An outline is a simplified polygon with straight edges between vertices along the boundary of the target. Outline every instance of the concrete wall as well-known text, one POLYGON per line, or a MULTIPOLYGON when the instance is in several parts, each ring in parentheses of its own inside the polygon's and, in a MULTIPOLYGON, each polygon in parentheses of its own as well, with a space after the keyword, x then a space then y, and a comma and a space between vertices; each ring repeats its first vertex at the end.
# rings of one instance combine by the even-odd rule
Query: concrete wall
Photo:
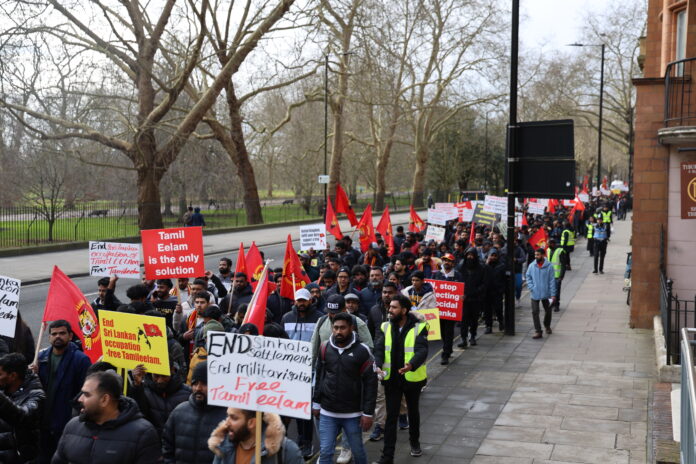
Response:
POLYGON ((681 205, 680 164, 685 161, 696 162, 696 151, 692 151, 679 153, 676 147, 672 147, 669 162, 669 195, 667 243, 668 247, 667 274, 674 282, 673 291, 681 299, 692 300, 696 294, 696 219, 681 219, 681 205))

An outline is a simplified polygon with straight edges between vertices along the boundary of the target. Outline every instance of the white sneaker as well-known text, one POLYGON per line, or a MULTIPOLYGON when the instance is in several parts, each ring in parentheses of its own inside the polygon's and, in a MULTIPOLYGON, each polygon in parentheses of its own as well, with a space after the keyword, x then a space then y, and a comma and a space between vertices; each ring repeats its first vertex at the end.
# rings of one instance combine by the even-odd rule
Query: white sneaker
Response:
POLYGON ((337 459, 337 464, 347 464, 351 462, 352 458, 352 453, 350 449, 348 449, 342 448, 339 456, 337 459))

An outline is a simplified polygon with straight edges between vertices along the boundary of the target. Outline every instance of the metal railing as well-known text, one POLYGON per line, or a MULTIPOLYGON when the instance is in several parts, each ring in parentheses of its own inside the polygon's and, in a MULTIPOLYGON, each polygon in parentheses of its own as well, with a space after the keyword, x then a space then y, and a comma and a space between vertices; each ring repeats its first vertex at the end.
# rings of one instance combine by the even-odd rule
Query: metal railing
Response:
POLYGON ((668 364, 680 364, 679 334, 682 329, 696 326, 696 296, 691 300, 684 300, 673 294, 673 281, 667 278, 665 274, 661 271, 660 276, 660 306, 661 316, 664 332, 668 364))
POLYGON ((672 127, 696 125, 696 97, 692 83, 692 70, 696 57, 672 62, 668 64, 665 73, 665 108, 664 123, 665 127, 672 127))
POLYGON ((696 390, 694 366, 694 354, 693 349, 696 344, 693 337, 696 337, 696 329, 692 328, 685 328, 681 330, 681 357, 682 361, 681 368, 681 414, 680 435, 681 439, 680 450, 680 463, 692 463, 696 462, 696 390))

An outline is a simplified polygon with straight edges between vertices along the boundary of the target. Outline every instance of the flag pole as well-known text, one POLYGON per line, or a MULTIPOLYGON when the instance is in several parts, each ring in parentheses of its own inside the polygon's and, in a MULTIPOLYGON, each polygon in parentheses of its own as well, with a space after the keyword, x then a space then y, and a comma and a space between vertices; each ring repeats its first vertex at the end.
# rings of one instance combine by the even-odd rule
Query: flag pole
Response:
POLYGON ((256 413, 256 418, 255 441, 255 463, 261 463, 262 435, 262 412, 257 410, 256 413))
POLYGON ((45 330, 46 324, 44 320, 41 325, 40 329, 36 343, 35 354, 32 364, 33 365, 37 365, 38 358, 40 350, 41 342, 45 330))
POLYGON ((271 260, 268 260, 265 265, 259 280, 257 286, 247 307, 247 311, 243 320, 243 324, 248 322, 248 318, 250 314, 252 308, 253 308, 258 296, 260 290, 261 284, 264 280, 266 278, 267 272, 268 267, 271 260))

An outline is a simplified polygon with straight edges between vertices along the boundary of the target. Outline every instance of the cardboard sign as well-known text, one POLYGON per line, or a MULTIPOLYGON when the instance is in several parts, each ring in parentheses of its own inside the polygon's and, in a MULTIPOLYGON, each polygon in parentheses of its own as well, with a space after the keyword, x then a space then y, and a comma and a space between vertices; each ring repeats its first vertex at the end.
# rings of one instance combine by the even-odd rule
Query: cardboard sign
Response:
POLYGON ((267 412, 303 419, 311 419, 312 362, 312 348, 310 342, 221 332, 209 332, 207 336, 208 366, 208 404, 220 406, 267 412))
POLYGON ((681 219, 696 219, 696 162, 692 161, 693 162, 681 162, 681 219))
POLYGON ((90 276, 107 276, 116 275, 119 277, 134 278, 136 279, 140 277, 140 245, 136 244, 105 242, 89 241, 89 268, 90 276))
POLYGON ((508 201, 507 197, 501 197, 489 195, 486 195, 483 207, 484 211, 490 212, 502 215, 507 215, 507 205, 508 201))
POLYGON ((20 280, 4 276, 0 276, 0 335, 14 338, 17 320, 18 305, 21 285, 20 280))
POLYGON ((544 214, 546 205, 536 202, 531 202, 526 206, 528 206, 528 210, 527 211, 532 214, 538 215, 542 215, 544 214))
POLYGON ((448 220, 452 219, 448 211, 444 211, 433 209, 428 209, 427 218, 426 222, 429 224, 432 224, 444 226, 448 220))
POLYGON ((477 224, 481 224, 491 226, 498 222, 499 218, 497 214, 483 210, 483 204, 477 204, 472 217, 471 221, 477 224))
POLYGON ((142 363, 149 373, 165 375, 171 375, 167 342, 167 332, 165 318, 102 310, 99 313, 102 338, 103 360, 121 368, 132 369, 142 363))
POLYGON ((458 218, 459 212, 458 214, 458 209, 456 205, 452 203, 434 203, 434 209, 442 212, 447 216, 449 220, 458 218))
POLYGON ((445 240, 445 234, 446 230, 445 227, 442 227, 434 225, 428 225, 426 232, 425 239, 426 241, 433 240, 439 243, 445 240))
POLYGON ((460 321, 462 320, 464 300, 464 292, 465 284, 462 282, 455 282, 427 279, 425 280, 433 286, 439 311, 439 315, 440 319, 460 321))
POLYGON ((469 209, 463 208, 459 210, 459 221, 462 222, 471 222, 474 214, 474 209, 469 209))
POLYGON ((439 310, 436 308, 432 309, 424 309, 416 310, 414 311, 424 315, 425 319, 428 324, 428 341, 432 341, 441 340, 441 335, 439 315, 439 310))
POLYGON ((327 246, 326 228, 325 224, 316 224, 312 225, 300 226, 300 250, 308 250, 311 248, 315 250, 325 250, 327 246))
POLYGON ((141 234, 146 278, 152 280, 166 278, 183 278, 204 276, 205 272, 202 232, 202 227, 184 227, 181 228, 142 230, 141 234))

